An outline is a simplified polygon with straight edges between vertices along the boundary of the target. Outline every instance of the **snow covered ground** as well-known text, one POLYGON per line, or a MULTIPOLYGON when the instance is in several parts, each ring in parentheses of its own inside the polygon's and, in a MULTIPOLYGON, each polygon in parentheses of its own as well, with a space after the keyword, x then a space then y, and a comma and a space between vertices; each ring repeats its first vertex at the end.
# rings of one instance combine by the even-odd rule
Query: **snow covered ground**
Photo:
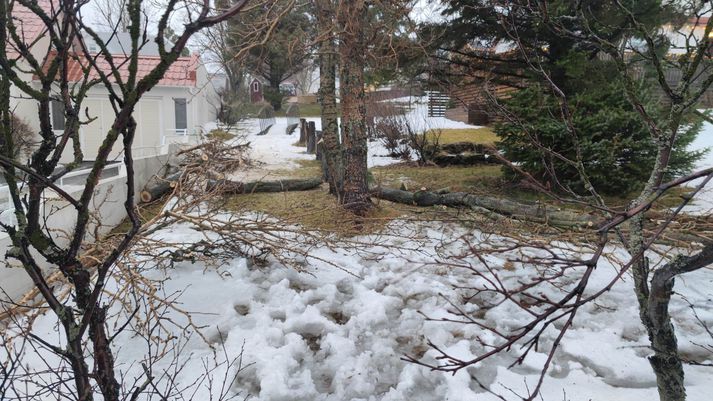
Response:
MULTIPOLYGON (((299 138, 299 127, 292 135, 286 136, 287 118, 279 117, 266 135, 260 136, 255 135, 259 132, 259 122, 256 118, 248 120, 238 125, 237 130, 252 146, 252 158, 260 163, 251 168, 237 173, 235 178, 244 180, 271 179, 282 178, 281 173, 297 166, 296 160, 313 160, 314 156, 306 153, 304 147, 294 146, 299 138)), ((425 97, 406 97, 393 100, 412 104, 411 110, 405 116, 411 127, 420 132, 432 129, 459 128, 478 128, 478 127, 440 117, 428 117, 428 109, 425 97)), ((371 141, 368 145, 368 163, 369 167, 393 164, 402 160, 385 156, 388 152, 379 141, 371 141)), ((315 123, 316 129, 321 131, 321 122, 319 118, 313 117, 306 120, 315 123)))
MULTIPOLYGON (((702 169, 713 167, 713 124, 705 123, 703 129, 694 142, 690 145, 690 149, 696 150, 711 149, 698 163, 697 168, 702 169)), ((709 214, 713 209, 713 184, 709 184, 707 187, 703 189, 695 199, 692 204, 687 206, 684 211, 690 214, 709 214)), ((702 181, 698 180, 688 184, 693 187, 702 181)))
MULTIPOLYGON (((180 307, 194 312, 194 324, 207 326, 203 333, 215 348, 223 344, 229 356, 237 356, 244 347, 243 363, 253 363, 239 374, 232 388, 254 401, 375 400, 496 400, 470 380, 471 372, 493 390, 510 396, 509 388, 522 394, 536 383, 538 369, 556 332, 547 330, 541 341, 542 348, 530 355, 522 366, 507 370, 517 350, 453 375, 428 370, 399 359, 405 354, 421 356, 430 363, 437 354, 426 346, 426 338, 455 355, 466 359, 487 351, 478 340, 494 340, 473 325, 425 321, 423 314, 436 318, 448 316, 448 298, 457 302, 461 294, 452 287, 473 284, 473 277, 468 270, 433 263, 438 260, 477 265, 479 260, 466 252, 465 242, 476 243, 484 239, 479 232, 449 224, 418 224, 396 221, 388 229, 400 232, 412 232, 419 241, 395 237, 382 242, 367 253, 358 253, 345 248, 317 248, 311 255, 337 262, 346 272, 312 259, 306 275, 274 264, 263 268, 248 265, 244 259, 237 259, 218 269, 184 262, 167 271, 153 270, 145 274, 156 279, 166 279, 163 290, 167 295, 181 292, 180 307)), ((657 399, 654 378, 645 356, 649 355, 645 333, 638 320, 630 282, 627 278, 597 302, 583 309, 565 339, 543 388, 543 400, 621 401, 657 399)), ((682 300, 677 298, 671 307, 679 330, 681 350, 691 359, 711 362, 713 357, 694 345, 712 343, 682 300)), ((712 323, 713 270, 702 270, 677 282, 677 290, 699 308, 698 314, 708 325, 712 323)), ((506 304, 489 310, 489 299, 477 297, 464 307, 477 314, 480 309, 481 321, 502 330, 515 327, 526 318, 522 309, 506 304)), ((179 356, 187 364, 178 379, 189 382, 202 373, 204 361, 216 358, 208 345, 195 335, 179 356)), ((711 399, 710 368, 686 367, 689 400, 700 401, 711 399)), ((121 334, 117 359, 123 368, 135 372, 130 362, 141 360, 144 343, 128 334, 121 334)), ((172 226, 153 234, 165 240, 187 241, 202 239, 202 235, 184 226, 172 226)), ((38 318, 35 333, 48 340, 57 337, 52 316, 38 318)), ((615 271, 611 265, 600 265, 593 279, 592 290, 602 287, 615 271)), ((526 280, 535 271, 515 269, 504 280, 526 280)), ((185 317, 173 312, 164 318, 180 323, 185 317)), ((508 254, 490 260, 502 268, 508 254)), ((30 360, 40 371, 44 366, 41 360, 30 360)), ((200 391, 197 399, 208 399, 200 391)))
MULTIPOLYGON (((449 317, 449 299, 458 302, 467 291, 453 290, 475 283, 471 271, 444 263, 479 266, 480 260, 468 252, 467 243, 480 243, 485 237, 477 230, 449 223, 418 223, 396 220, 384 232, 397 235, 363 239, 380 243, 364 253, 343 245, 314 248, 304 274, 273 263, 261 268, 239 258, 217 268, 182 261, 169 270, 147 269, 146 276, 163 281, 163 293, 179 294, 180 308, 194 312, 194 323, 203 328, 208 344, 194 334, 178 357, 185 364, 178 381, 188 384, 203 372, 205 362, 223 358, 210 348, 224 346, 229 359, 244 350, 243 364, 251 364, 238 374, 230 389, 254 401, 328 401, 355 400, 384 401, 497 400, 469 377, 475 374, 485 386, 512 399, 536 385, 538 370, 557 331, 545 331, 539 348, 520 366, 507 370, 518 350, 491 359, 451 376, 402 361, 404 354, 420 356, 430 363, 437 354, 425 344, 427 339, 458 357, 471 358, 488 350, 481 344, 493 339, 473 325, 427 321, 423 315, 436 318, 449 317), (342 271, 320 260, 337 263, 342 271)), ((597 301, 583 308, 565 338, 544 383, 542 400, 621 401, 658 399, 654 376, 645 357, 650 354, 644 329, 640 324, 630 279, 628 275, 597 301)), ((264 162, 256 176, 288 167, 293 160, 313 158, 292 145, 298 137, 284 135, 284 121, 280 119, 267 136, 247 135, 255 150, 254 157, 264 162)), ((681 351, 690 359, 711 363, 713 356, 697 345, 713 342, 680 296, 672 302, 681 351)), ((699 318, 710 327, 713 322, 713 270, 704 269, 676 281, 676 291, 697 307, 699 318)), ((489 299, 477 297, 463 307, 483 322, 501 330, 512 329, 526 320, 523 310, 506 302, 493 309, 489 299)), ((118 339, 117 359, 122 369, 136 375, 146 345, 126 332, 118 339)), ((709 401, 713 386, 710 368, 686 366, 686 382, 690 401, 709 401)), ((531 266, 506 267, 512 252, 488 258, 510 284, 537 274, 531 266)), ((152 235, 165 241, 185 242, 202 240, 204 235, 184 225, 171 225, 152 235)), ((48 314, 35 321, 35 333, 49 341, 57 338, 54 319, 48 314)), ((603 287, 617 269, 604 262, 594 273, 590 292, 603 287)), ((394 161, 373 157, 382 150, 371 144, 369 165, 394 161)), ((430 127, 460 126, 453 122, 426 119, 430 127)), ((165 317, 180 324, 186 318, 173 310, 165 317)), ((30 358, 30 366, 43 371, 44 361, 30 358)), ((409 118, 420 120, 423 104, 409 118)), ((205 387, 193 399, 207 399, 205 387)), ((543 295, 556 297, 555 288, 548 288, 543 295)), ((234 366, 226 373, 230 381, 236 375, 234 366)), ((573 283, 577 274, 564 278, 564 284, 573 283)), ((167 361, 156 368, 176 368, 167 361)), ((217 369, 214 374, 221 379, 225 370, 217 369)))

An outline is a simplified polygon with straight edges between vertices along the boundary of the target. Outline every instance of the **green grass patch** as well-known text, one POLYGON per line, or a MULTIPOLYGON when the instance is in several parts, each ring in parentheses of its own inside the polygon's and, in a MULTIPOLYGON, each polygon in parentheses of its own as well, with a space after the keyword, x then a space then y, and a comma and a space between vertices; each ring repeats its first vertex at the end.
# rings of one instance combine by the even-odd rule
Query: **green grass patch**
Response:
MULTIPOLYGON (((139 216, 139 220, 142 225, 148 222, 161 213, 165 204, 165 198, 163 198, 151 203, 138 205, 137 209, 139 216)), ((131 228, 131 220, 127 217, 118 225, 111 230, 107 237, 127 234, 131 228)))
POLYGON ((281 177, 298 178, 305 178, 318 177, 322 176, 321 162, 316 160, 292 160, 299 166, 296 168, 289 168, 273 170, 274 174, 281 177))
MULTIPOLYGON (((299 118, 317 117, 321 117, 321 107, 318 103, 316 104, 299 104, 299 118)), ((276 117, 286 117, 286 112, 289 105, 284 104, 279 111, 274 112, 276 117)))
POLYGON ((206 134, 207 138, 211 139, 215 139, 223 141, 231 140, 231 139, 235 138, 235 134, 233 134, 221 129, 215 129, 206 134))
POLYGON ((386 187, 399 188, 403 184, 410 190, 414 191, 423 188, 430 190, 436 190, 448 187, 451 192, 471 192, 479 190, 486 190, 496 187, 501 186, 502 176, 501 166, 493 165, 460 166, 442 167, 432 166, 420 167, 409 164, 400 164, 391 166, 377 167, 371 169, 375 183, 386 187))
POLYGON ((440 132, 439 143, 442 144, 448 144, 462 142, 467 142, 481 144, 487 144, 491 145, 499 140, 498 136, 493 132, 491 128, 485 127, 481 128, 455 129, 447 129, 431 130, 426 133, 431 141, 435 140, 440 132))

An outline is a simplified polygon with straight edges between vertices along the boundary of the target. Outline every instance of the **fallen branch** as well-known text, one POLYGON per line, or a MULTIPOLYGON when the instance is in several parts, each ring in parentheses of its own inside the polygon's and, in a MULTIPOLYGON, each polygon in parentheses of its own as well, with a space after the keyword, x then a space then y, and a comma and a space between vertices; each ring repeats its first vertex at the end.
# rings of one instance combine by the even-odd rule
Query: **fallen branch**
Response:
POLYGON ((374 188, 372 192, 372 196, 393 202, 419 206, 430 206, 441 205, 451 207, 466 207, 480 211, 488 211, 526 221, 548 224, 559 227, 593 227, 594 221, 590 216, 562 210, 542 204, 538 205, 528 205, 501 198, 474 195, 462 192, 440 193, 425 191, 413 192, 395 189, 383 188, 374 188))
POLYGON ((220 192, 230 194, 244 194, 262 192, 272 192, 303 191, 314 189, 320 186, 322 182, 321 176, 305 179, 288 179, 272 181, 268 181, 242 182, 226 180, 209 180, 206 190, 211 191, 218 189, 220 192))

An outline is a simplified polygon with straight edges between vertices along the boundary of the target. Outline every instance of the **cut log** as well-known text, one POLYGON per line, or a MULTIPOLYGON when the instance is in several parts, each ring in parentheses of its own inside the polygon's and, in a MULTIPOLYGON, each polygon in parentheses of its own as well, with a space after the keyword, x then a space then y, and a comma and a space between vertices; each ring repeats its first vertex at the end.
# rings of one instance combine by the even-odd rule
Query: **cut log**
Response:
POLYGON ((298 146, 306 146, 307 142, 307 134, 308 132, 307 123, 306 119, 300 119, 299 128, 300 126, 300 135, 298 143, 298 146))
POLYGON ((224 180, 208 180, 207 190, 211 191, 217 189, 224 193, 237 194, 243 194, 263 192, 277 192, 304 191, 314 189, 320 186, 322 182, 321 176, 307 179, 290 179, 271 181, 258 181, 245 183, 236 181, 224 180))
POLYGON ((292 135, 298 126, 298 124, 288 124, 286 128, 286 134, 288 135, 292 135))
POLYGON ((263 136, 267 134, 273 125, 272 124, 268 126, 263 130, 258 133, 257 136, 263 136))
POLYGON ((164 178, 158 179, 151 183, 147 184, 146 188, 140 193, 140 198, 142 203, 148 203, 157 200, 167 193, 176 186, 183 172, 176 172, 164 178))
POLYGON ((547 224, 559 227, 572 227, 593 228, 595 221, 592 216, 561 210, 547 205, 530 205, 512 201, 508 199, 475 195, 461 192, 456 192, 440 194, 435 192, 423 191, 411 192, 402 190, 385 188, 377 188, 372 190, 372 196, 394 202, 419 206, 431 206, 440 205, 452 207, 466 207, 481 211, 485 210, 499 215, 508 216, 521 220, 547 224))
POLYGON ((486 154, 474 153, 448 154, 440 153, 432 157, 432 162, 439 166, 462 165, 493 164, 497 164, 500 162, 496 158, 486 154))
POLYGON ((310 121, 307 125, 307 154, 316 154, 316 131, 314 122, 310 121))

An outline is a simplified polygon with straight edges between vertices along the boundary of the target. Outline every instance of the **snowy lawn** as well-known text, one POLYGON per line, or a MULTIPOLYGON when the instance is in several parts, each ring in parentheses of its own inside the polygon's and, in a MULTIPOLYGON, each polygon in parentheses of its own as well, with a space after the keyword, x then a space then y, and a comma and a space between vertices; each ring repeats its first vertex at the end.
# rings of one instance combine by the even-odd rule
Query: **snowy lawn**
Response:
MULTIPOLYGON (((165 294, 178 294, 180 308, 194 312, 194 324, 207 327, 202 331, 209 343, 220 350, 222 344, 230 357, 237 356, 244 347, 243 364, 252 364, 238 374, 232 388, 255 401, 300 400, 496 400, 469 378, 472 372, 491 390, 510 395, 508 388, 521 394, 536 383, 538 370, 556 330, 548 330, 541 341, 542 347, 527 358, 524 364, 508 371, 517 349, 453 375, 431 371, 400 360, 406 353, 432 362, 436 353, 426 345, 426 338, 463 359, 488 351, 480 342, 494 340, 473 325, 425 321, 424 314, 433 318, 449 317, 449 299, 457 303, 466 292, 455 291, 452 287, 472 285, 474 279, 468 270, 436 262, 441 261, 478 266, 478 261, 457 238, 474 244, 485 239, 480 233, 454 224, 393 222, 389 230, 409 233, 420 241, 396 237, 361 238, 381 243, 362 253, 347 247, 313 249, 312 256, 335 262, 347 273, 312 258, 305 274, 273 264, 258 268, 239 258, 217 269, 182 261, 169 270, 148 269, 146 276, 165 281, 162 290, 165 294)), ((595 303, 582 309, 557 355, 543 391, 543 400, 656 400, 655 380, 645 357, 649 354, 645 332, 639 323, 628 277, 595 303)), ((679 297, 672 304, 682 351, 692 360, 713 362, 713 358, 694 344, 711 344, 711 340, 679 297)), ((677 282, 677 290, 698 307, 699 316, 710 325, 713 321, 713 271, 706 268, 677 282)), ((464 307, 481 321, 503 330, 521 325, 526 317, 518 306, 506 304, 491 309, 493 299, 476 297, 464 307)), ((216 358, 208 345, 195 334, 178 356, 186 365, 178 379, 189 382, 202 373, 204 361, 216 358)), ((136 373, 135 361, 141 360, 146 344, 126 332, 118 339, 118 359, 123 369, 136 373)), ((709 400, 711 368, 686 367, 689 400, 709 400)), ((531 268, 507 268, 505 259, 513 255, 506 254, 490 258, 508 281, 525 280, 537 273, 531 268)), ((188 241, 203 238, 193 230, 179 224, 153 234, 165 241, 188 241)), ((43 316, 35 324, 35 333, 46 339, 56 338, 53 316, 43 316)), ((604 285, 614 272, 613 266, 600 265, 592 282, 592 290, 604 285)), ((174 312, 165 317, 179 323, 185 318, 174 312)), ((39 371, 44 367, 40 360, 30 360, 39 371)), ((233 377, 236 369, 232 367, 227 377, 233 377)), ((565 282, 572 282, 578 277, 568 277, 565 282)), ((557 296, 553 288, 546 295, 557 296)))
MULTIPOLYGON (((314 155, 307 154, 304 147, 294 146, 299 138, 299 128, 291 135, 286 135, 286 128, 288 124, 288 119, 284 117, 277 117, 274 124, 266 135, 260 136, 255 135, 259 132, 259 121, 255 119, 250 119, 241 123, 236 127, 243 137, 237 140, 251 142, 251 157, 259 164, 251 168, 233 175, 234 179, 249 181, 261 179, 276 179, 283 178, 289 174, 289 170, 300 166, 295 161, 302 160, 314 160, 314 155)), ((427 102, 425 97, 394 99, 400 102, 410 102, 412 108, 405 116, 409 124, 418 132, 424 132, 435 129, 450 129, 481 128, 441 117, 428 117, 428 111, 427 102)), ((371 141, 368 145, 368 167, 391 165, 402 161, 386 156, 388 152, 380 141, 371 141)), ((308 117, 307 121, 314 122, 317 130, 321 130, 321 120, 317 117, 308 117)))
MULTIPOLYGON (((426 345, 427 339, 455 356, 469 359, 490 349, 483 345, 495 339, 475 325, 430 321, 425 318, 454 318, 452 301, 484 323, 504 332, 520 326, 529 318, 522 308, 507 301, 493 308, 493 298, 477 297, 462 305, 462 297, 472 295, 466 288, 482 282, 462 265, 481 270, 481 260, 469 253, 467 243, 483 243, 487 237, 478 230, 453 223, 394 221, 378 236, 358 238, 375 244, 366 250, 332 244, 312 248, 302 274, 274 262, 261 267, 238 257, 217 268, 199 263, 181 262, 169 269, 155 269, 150 258, 145 259, 144 275, 162 283, 159 292, 177 299, 182 310, 193 312, 193 324, 204 327, 201 335, 176 330, 177 342, 183 344, 180 353, 157 364, 155 370, 183 367, 178 375, 179 384, 191 383, 204 372, 205 364, 235 358, 243 351, 243 369, 220 367, 214 372, 218 380, 226 376, 231 390, 253 401, 388 400, 470 400, 485 401, 498 399, 480 387, 471 374, 489 389, 513 399, 535 386, 548 349, 558 332, 555 328, 545 331, 538 350, 531 353, 522 365, 507 369, 517 355, 517 348, 451 376, 402 361, 407 354, 433 364, 438 353, 426 345), (190 334, 184 344, 179 339, 190 334)), ((542 400, 621 401, 658 399, 654 376, 645 356, 650 355, 646 334, 639 320, 630 277, 626 276, 596 302, 581 309, 555 357, 542 392, 542 400)), ((713 341, 697 319, 710 327, 713 323, 713 269, 704 269, 677 280, 672 310, 683 356, 701 363, 713 363, 713 355, 698 344, 710 345, 713 341), (697 307, 698 318, 692 314, 688 301, 697 307)), ((298 135, 284 135, 285 120, 280 118, 267 136, 246 135, 255 150, 253 157, 263 163, 240 178, 276 176, 295 166, 295 161, 314 158, 293 145, 298 135)), ((144 342, 127 331, 117 338, 117 360, 128 377, 138 377, 146 350, 144 342)), ((711 367, 686 366, 686 382, 690 401, 708 401, 713 387, 711 367)), ((508 284, 525 281, 539 274, 533 266, 512 265, 508 260, 518 256, 508 252, 486 257, 508 284)), ((178 223, 151 234, 154 238, 184 243, 204 239, 204 234, 178 223)), ((463 124, 424 117, 424 105, 419 105, 409 115, 415 124, 423 120, 423 128, 464 128, 463 124)), ((58 341, 54 317, 45 314, 35 321, 35 333, 48 341, 58 341)), ((602 261, 591 280, 590 293, 602 287, 616 274, 616 266, 602 261)), ((377 143, 370 145, 369 166, 392 163, 393 159, 373 156, 384 153, 377 143)), ((184 315, 172 309, 164 318, 181 326, 187 322, 184 315)), ((44 371, 44 361, 30 357, 27 362, 31 370, 44 371)), ((206 386, 201 386, 194 400, 208 400, 206 386)), ((542 295, 557 299, 558 290, 546 286, 542 295)), ((579 277, 575 273, 562 279, 561 284, 572 285, 579 277)), ((503 237, 489 236, 487 241, 504 241, 503 237)), ((612 256, 622 251, 610 248, 612 256)))

